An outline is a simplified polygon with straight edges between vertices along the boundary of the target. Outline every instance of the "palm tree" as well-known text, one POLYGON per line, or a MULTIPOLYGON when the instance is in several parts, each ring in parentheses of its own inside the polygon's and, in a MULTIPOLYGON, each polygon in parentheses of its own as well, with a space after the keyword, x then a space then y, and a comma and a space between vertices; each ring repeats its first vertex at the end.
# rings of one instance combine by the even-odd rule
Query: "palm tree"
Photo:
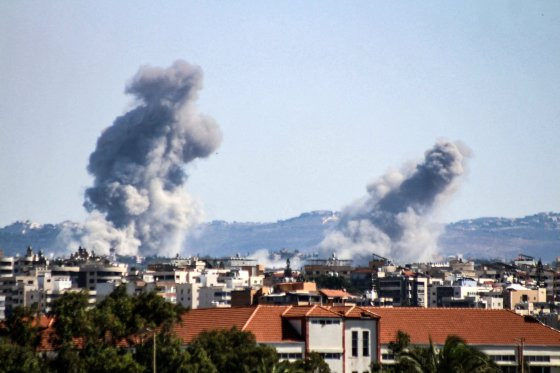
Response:
POLYGON ((489 373, 500 372, 499 367, 484 353, 471 346, 468 346, 464 340, 457 336, 451 335, 447 337, 445 343, 441 349, 436 348, 431 339, 428 346, 409 346, 410 337, 405 333, 401 332, 397 334, 397 342, 390 345, 390 347, 395 355, 397 363, 393 370, 397 372, 438 373, 454 372, 459 373, 489 373))

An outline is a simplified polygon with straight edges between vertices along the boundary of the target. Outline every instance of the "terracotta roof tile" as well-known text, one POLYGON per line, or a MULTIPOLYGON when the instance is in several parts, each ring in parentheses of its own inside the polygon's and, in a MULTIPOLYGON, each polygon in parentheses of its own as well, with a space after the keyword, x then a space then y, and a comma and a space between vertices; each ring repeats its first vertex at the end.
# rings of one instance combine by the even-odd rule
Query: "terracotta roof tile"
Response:
POLYGON ((336 318, 340 317, 340 315, 330 310, 326 307, 322 306, 315 306, 305 315, 308 317, 321 317, 332 318, 336 318))
POLYGON ((294 329, 291 325, 288 320, 283 320, 282 315, 290 306, 269 306, 259 305, 256 309, 252 316, 243 329, 243 330, 252 332, 255 336, 258 342, 273 342, 302 341, 303 339, 294 329))
POLYGON ((295 306, 290 308, 285 312, 283 316, 288 318, 295 317, 304 317, 314 306, 295 306))
POLYGON ((518 315, 508 310, 496 310, 453 308, 420 308, 398 307, 392 308, 370 307, 363 307, 380 316, 380 340, 383 345, 395 340, 396 331, 401 330, 409 334, 411 338, 411 343, 422 344, 428 344, 430 336, 435 344, 443 344, 448 335, 453 334, 463 338, 468 344, 489 345, 517 345, 521 338, 525 338, 525 345, 551 345, 560 346, 560 332, 544 325, 533 319, 518 315))
POLYGON ((349 298, 353 297, 352 294, 342 290, 323 289, 319 289, 319 292, 328 297, 329 298, 333 298, 337 297, 344 298, 349 298))
POLYGON ((234 326, 241 330, 255 311, 255 308, 245 307, 247 308, 223 308, 193 309, 183 314, 180 322, 176 324, 173 328, 174 333, 185 343, 189 343, 199 334, 203 332, 218 329, 229 329, 234 326))
POLYGON ((330 310, 347 318, 379 318, 379 316, 374 313, 363 307, 355 306, 332 306, 330 307, 326 307, 330 310))
MULTIPOLYGON (((303 341, 302 337, 290 325, 289 317, 335 317, 362 318, 368 315, 380 317, 380 343, 385 344, 393 341, 398 330, 402 330, 410 335, 412 344, 428 344, 430 336, 435 344, 443 344, 448 335, 456 334, 470 344, 481 345, 517 345, 523 337, 525 345, 546 346, 560 346, 560 332, 546 326, 529 317, 521 316, 507 310, 462 309, 458 308, 414 308, 402 307, 392 308, 345 306, 324 307, 320 306, 260 306, 254 307, 195 309, 183 314, 181 321, 172 329, 184 343, 190 343, 200 332, 218 329, 229 329, 234 326, 241 330, 251 331, 259 342, 303 341)), ((49 339, 54 332, 52 319, 45 317, 38 319, 38 324, 46 328, 43 332, 39 350, 52 350, 49 339)), ((73 341, 78 347, 84 342, 77 339, 73 341)))
POLYGON ((234 326, 241 330, 253 332, 258 342, 267 342, 300 341, 302 339, 287 320, 282 320, 282 314, 292 307, 290 306, 268 306, 260 305, 256 307, 228 308, 196 309, 189 311, 182 316, 181 322, 173 328, 174 333, 185 343, 189 343, 199 334, 205 331, 220 329, 229 329, 234 326))

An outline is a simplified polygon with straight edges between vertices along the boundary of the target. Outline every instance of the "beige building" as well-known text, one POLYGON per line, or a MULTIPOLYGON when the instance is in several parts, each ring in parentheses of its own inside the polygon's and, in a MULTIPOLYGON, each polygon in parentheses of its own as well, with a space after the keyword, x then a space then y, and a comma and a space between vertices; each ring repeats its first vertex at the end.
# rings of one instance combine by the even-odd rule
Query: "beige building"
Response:
POLYGON ((504 308, 512 310, 524 314, 531 314, 534 309, 536 304, 546 302, 546 288, 528 289, 521 286, 512 285, 506 288, 503 293, 504 308))

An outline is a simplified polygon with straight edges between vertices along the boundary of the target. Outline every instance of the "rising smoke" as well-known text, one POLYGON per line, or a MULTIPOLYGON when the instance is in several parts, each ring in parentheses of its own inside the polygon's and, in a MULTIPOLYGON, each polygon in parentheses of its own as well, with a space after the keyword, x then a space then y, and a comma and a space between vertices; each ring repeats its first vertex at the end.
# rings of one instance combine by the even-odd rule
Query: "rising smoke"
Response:
POLYGON ((86 190, 84 206, 89 213, 81 239, 81 244, 100 253, 107 253, 112 246, 121 255, 173 255, 181 252, 186 232, 201 219, 201 212, 196 203, 184 189, 185 178, 184 165, 196 159, 209 156, 219 145, 222 137, 219 127, 212 119, 199 113, 193 105, 202 84, 202 70, 179 59, 169 68, 142 66, 126 88, 126 93, 135 96, 138 106, 117 119, 99 137, 95 151, 90 155, 88 171, 94 178, 93 186, 86 190))
POLYGON ((431 215, 456 189, 458 181, 465 171, 465 162, 470 152, 463 144, 444 141, 440 141, 425 153, 424 160, 410 170, 389 172, 378 180, 366 187, 369 195, 342 210, 340 219, 336 227, 326 235, 320 246, 326 252, 336 252, 340 258, 351 258, 358 261, 368 260, 373 252, 399 262, 424 261, 433 260, 437 252, 437 240, 442 228, 430 220, 431 215))

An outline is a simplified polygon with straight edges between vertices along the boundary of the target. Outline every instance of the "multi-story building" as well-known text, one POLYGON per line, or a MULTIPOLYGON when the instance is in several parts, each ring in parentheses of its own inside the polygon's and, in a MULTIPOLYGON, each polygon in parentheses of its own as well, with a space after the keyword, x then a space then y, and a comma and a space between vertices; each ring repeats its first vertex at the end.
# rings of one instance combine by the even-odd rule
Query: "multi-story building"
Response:
POLYGON ((504 308, 512 310, 521 314, 530 315, 537 311, 540 305, 545 305, 547 300, 546 289, 544 288, 529 289, 519 285, 515 284, 507 287, 503 292, 504 308))
POLYGON ((409 306, 428 307, 428 279, 418 274, 410 272, 399 274, 390 273, 384 276, 380 276, 380 272, 376 281, 376 290, 378 298, 391 299, 394 306, 409 306))
POLYGON ((203 309, 193 310, 184 314, 181 323, 176 326, 174 331, 184 344, 189 344, 201 331, 216 329, 228 329, 234 326, 243 331, 250 331, 255 335, 257 342, 269 345, 275 348, 282 360, 291 360, 304 358, 309 352, 316 352, 322 355, 332 372, 368 372, 372 362, 377 361, 378 329, 378 316, 366 310, 350 307, 338 307, 306 306, 301 307, 289 306, 260 306, 254 307, 246 307, 227 309, 203 309))
POLYGON ((450 307, 487 308, 487 302, 490 301, 490 307, 496 307, 496 302, 491 299, 486 299, 486 303, 482 301, 481 296, 491 291, 493 289, 489 286, 483 285, 479 285, 476 280, 469 278, 460 278, 455 280, 452 285, 438 285, 434 284, 430 286, 429 295, 429 307, 450 307))
POLYGON ((6 296, 4 295, 0 295, 0 320, 4 320, 5 319, 6 303, 6 296))
POLYGON ((14 275, 16 259, 15 257, 0 257, 0 277, 10 277, 14 275))
POLYGON ((394 358, 389 347, 390 343, 395 341, 396 334, 400 330, 406 332, 410 337, 411 344, 428 345, 431 341, 438 348, 442 346, 449 335, 456 335, 463 339, 468 344, 480 350, 491 357, 500 367, 503 372, 522 372, 521 367, 525 362, 530 368, 530 372, 560 372, 560 332, 543 325, 534 318, 521 316, 507 310, 463 309, 428 308, 366 308, 380 317, 380 362, 385 365, 394 364, 394 358))
POLYGON ((404 307, 391 308, 348 306, 344 307, 306 306, 260 306, 254 307, 244 307, 228 309, 198 309, 186 313, 172 331, 187 345, 202 331, 236 328, 254 333, 257 342, 275 347, 281 359, 293 360, 304 357, 311 352, 321 353, 333 373, 369 372, 372 363, 378 362, 384 365, 393 365, 395 361, 389 346, 400 330, 408 334, 412 344, 427 345, 431 342, 439 349, 449 335, 456 335, 493 358, 504 372, 518 372, 523 364, 528 365, 531 372, 560 373, 560 332, 545 326, 532 318, 521 316, 507 310, 458 309, 404 307))
POLYGON ((351 278, 352 266, 352 260, 342 259, 337 258, 335 254, 333 253, 332 257, 328 259, 309 259, 305 265, 303 271, 306 278, 311 279, 323 276, 333 276, 342 277, 349 280, 351 278))

